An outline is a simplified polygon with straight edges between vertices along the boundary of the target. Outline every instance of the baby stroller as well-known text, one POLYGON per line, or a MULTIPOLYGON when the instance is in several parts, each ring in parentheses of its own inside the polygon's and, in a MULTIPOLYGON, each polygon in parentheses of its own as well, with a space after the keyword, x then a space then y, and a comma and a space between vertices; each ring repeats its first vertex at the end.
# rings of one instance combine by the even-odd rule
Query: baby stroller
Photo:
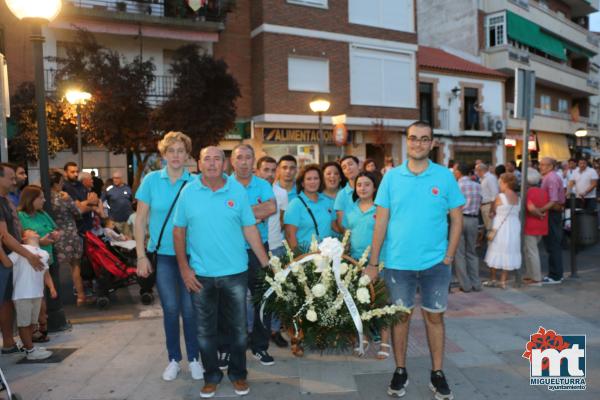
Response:
POLYGON ((153 303, 154 298, 152 291, 153 282, 151 278, 139 278, 136 274, 136 265, 135 249, 133 252, 120 249, 115 246, 111 246, 108 239, 105 241, 90 231, 85 233, 85 253, 93 270, 96 281, 97 306, 102 309, 107 307, 110 303, 109 294, 120 288, 127 287, 136 284, 140 285, 141 302, 146 305, 153 303))

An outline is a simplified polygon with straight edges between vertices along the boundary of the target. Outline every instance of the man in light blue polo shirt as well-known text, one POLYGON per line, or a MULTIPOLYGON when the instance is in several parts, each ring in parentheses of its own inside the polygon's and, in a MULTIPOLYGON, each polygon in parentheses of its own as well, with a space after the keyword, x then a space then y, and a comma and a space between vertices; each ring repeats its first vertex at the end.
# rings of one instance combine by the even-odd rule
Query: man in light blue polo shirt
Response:
POLYGON ((224 153, 219 148, 211 146, 203 149, 200 154, 199 167, 202 173, 183 190, 175 210, 173 235, 176 255, 182 277, 187 289, 191 291, 198 328, 198 341, 205 371, 205 384, 200 393, 203 398, 213 397, 223 376, 219 366, 217 350, 219 322, 224 320, 231 339, 228 375, 233 384, 235 393, 242 396, 249 392, 245 354, 247 341, 246 322, 246 294, 248 287, 248 255, 245 245, 246 241, 255 253, 262 267, 268 266, 268 261, 245 188, 235 180, 223 175, 224 153))
MULTIPOLYGON (((359 166, 359 159, 351 155, 347 155, 340 160, 340 164, 342 168, 342 171, 347 180, 346 186, 338 192, 334 204, 334 209, 337 215, 337 223, 338 227, 342 227, 344 214, 346 212, 352 207, 354 203, 353 196, 356 178, 360 171, 359 166)), ((343 229, 339 229, 340 233, 343 229)))
MULTIPOLYGON (((235 180, 245 188, 257 225, 265 251, 268 251, 268 218, 277 212, 277 208, 272 187, 267 181, 256 176, 253 172, 255 160, 254 148, 247 144, 240 144, 233 149, 230 161, 235 173, 229 178, 235 180)), ((270 332, 261 322, 258 310, 249 303, 248 312, 253 312, 253 318, 249 318, 251 325, 249 343, 253 356, 264 365, 274 365, 274 359, 268 352, 270 332)), ((262 286, 263 282, 258 282, 258 276, 261 265, 254 253, 246 243, 248 254, 248 286, 253 296, 257 287, 262 286)), ((227 352, 227 346, 220 346, 220 354, 221 366, 224 367, 228 357, 227 352)), ((268 326, 270 319, 268 315, 264 320, 268 326)), ((227 337, 226 332, 222 337, 227 337)))
MULTIPOLYGON (((364 271, 372 280, 377 278, 377 265, 383 260, 385 268, 382 273, 392 302, 413 309, 417 285, 420 287, 422 315, 425 322, 432 364, 430 388, 435 394, 436 399, 453 399, 452 393, 442 370, 444 342, 444 329, 443 314, 446 309, 451 273, 451 265, 457 249, 462 229, 462 210, 465 200, 454 177, 448 169, 432 162, 428 158, 433 143, 433 132, 430 124, 418 120, 407 128, 408 158, 402 165, 387 172, 384 176, 376 197, 377 212, 372 244, 371 262, 364 271), (450 236, 448 241, 448 213, 450 217, 450 236)), ((404 396, 407 383, 406 360, 410 315, 393 327, 393 344, 396 367, 388 392, 390 396, 404 396)))

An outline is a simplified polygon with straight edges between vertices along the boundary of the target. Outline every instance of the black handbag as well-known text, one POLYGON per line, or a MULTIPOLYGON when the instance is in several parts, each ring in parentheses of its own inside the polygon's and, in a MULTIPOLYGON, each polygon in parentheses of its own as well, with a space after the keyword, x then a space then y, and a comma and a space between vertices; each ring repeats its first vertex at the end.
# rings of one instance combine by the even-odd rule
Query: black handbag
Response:
POLYGON ((154 251, 146 251, 146 255, 152 267, 153 271, 156 271, 157 263, 158 249, 160 248, 161 242, 167 222, 181 193, 182 189, 184 188, 188 181, 184 181, 182 185, 178 191, 174 200, 170 207, 166 217, 161 228, 156 247, 155 247, 154 251))

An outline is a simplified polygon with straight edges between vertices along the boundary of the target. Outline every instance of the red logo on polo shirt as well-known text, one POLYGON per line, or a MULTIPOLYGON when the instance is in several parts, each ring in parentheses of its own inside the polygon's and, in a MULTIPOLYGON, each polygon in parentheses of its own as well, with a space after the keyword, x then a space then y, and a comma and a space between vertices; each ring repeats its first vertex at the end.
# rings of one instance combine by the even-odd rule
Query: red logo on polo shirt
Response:
POLYGON ((437 196, 439 193, 439 189, 437 187, 433 187, 431 190, 431 193, 435 196, 437 196))
POLYGON ((376 219, 376 214, 373 214, 373 218, 376 219))
POLYGON ((227 205, 231 208, 233 208, 235 204, 233 200, 229 200, 227 203, 227 205))

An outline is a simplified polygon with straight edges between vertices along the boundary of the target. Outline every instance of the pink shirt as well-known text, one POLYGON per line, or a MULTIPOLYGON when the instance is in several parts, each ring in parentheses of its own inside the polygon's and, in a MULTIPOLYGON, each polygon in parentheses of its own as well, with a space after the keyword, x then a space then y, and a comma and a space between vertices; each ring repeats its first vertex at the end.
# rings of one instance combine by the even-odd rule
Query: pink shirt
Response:
POLYGON ((549 200, 555 202, 559 204, 564 205, 565 201, 565 193, 562 180, 556 172, 552 171, 547 174, 543 177, 541 188, 547 192, 549 200))

